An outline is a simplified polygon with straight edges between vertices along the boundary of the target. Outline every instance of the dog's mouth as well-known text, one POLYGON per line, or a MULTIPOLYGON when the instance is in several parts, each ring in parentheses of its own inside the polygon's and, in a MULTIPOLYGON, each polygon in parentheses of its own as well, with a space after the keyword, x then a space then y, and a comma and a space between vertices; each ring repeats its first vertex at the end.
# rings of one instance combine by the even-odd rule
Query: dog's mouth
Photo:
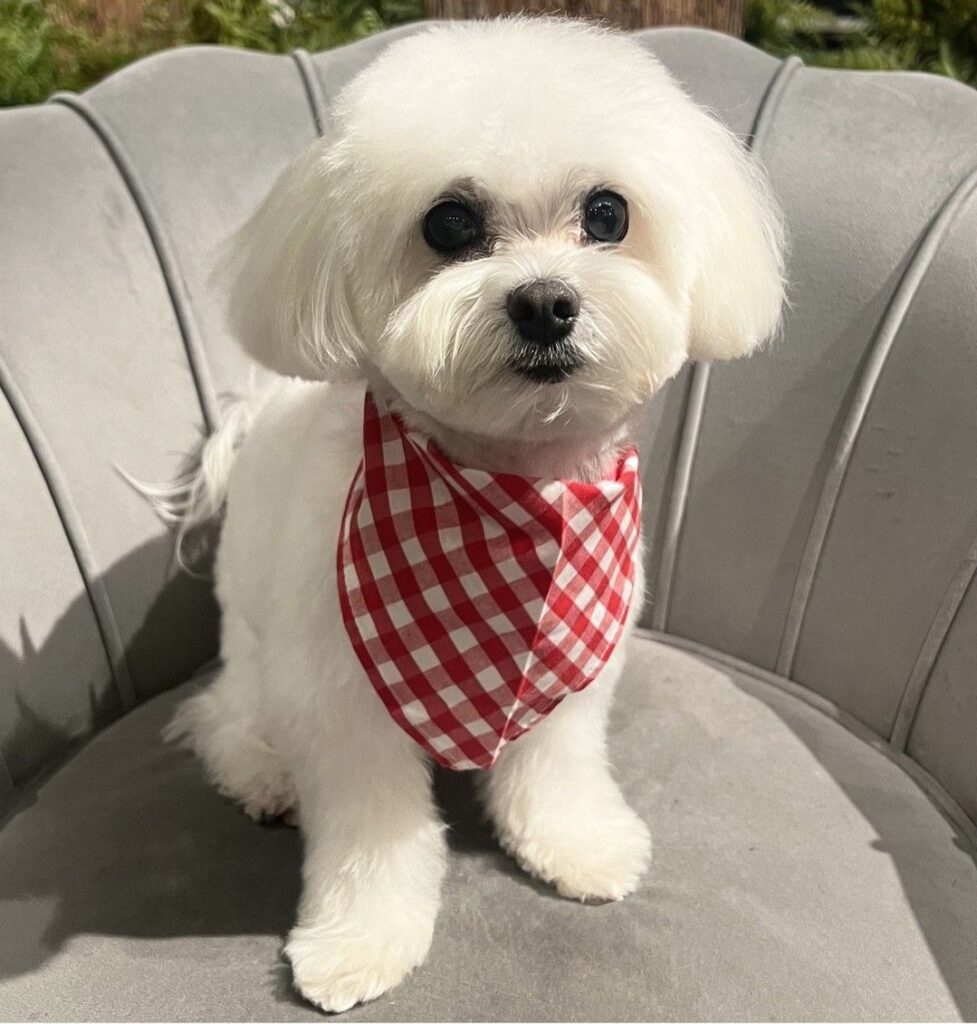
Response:
POLYGON ((572 344, 562 341, 546 347, 528 345, 520 348, 509 362, 509 368, 519 375, 535 384, 553 384, 565 381, 583 366, 583 360, 572 344))

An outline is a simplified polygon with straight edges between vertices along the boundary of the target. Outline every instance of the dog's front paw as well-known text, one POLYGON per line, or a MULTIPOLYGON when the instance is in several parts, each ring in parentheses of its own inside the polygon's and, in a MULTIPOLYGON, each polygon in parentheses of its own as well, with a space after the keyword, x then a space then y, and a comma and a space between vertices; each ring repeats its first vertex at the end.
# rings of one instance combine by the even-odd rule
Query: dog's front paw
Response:
POLYGON ((547 817, 524 822, 516 829, 499 827, 499 837, 503 846, 526 871, 555 886, 561 896, 586 902, 603 902, 619 900, 634 891, 649 865, 651 856, 651 838, 647 825, 628 807, 624 805, 611 811, 569 814, 555 818, 547 817))
POLYGON ((298 926, 293 929, 286 945, 285 952, 292 965, 294 984, 303 997, 328 1012, 342 1012, 359 1003, 375 999, 396 986, 423 962, 430 947, 433 928, 418 928, 412 933, 399 922, 391 922, 386 932, 332 927, 328 925, 298 926))

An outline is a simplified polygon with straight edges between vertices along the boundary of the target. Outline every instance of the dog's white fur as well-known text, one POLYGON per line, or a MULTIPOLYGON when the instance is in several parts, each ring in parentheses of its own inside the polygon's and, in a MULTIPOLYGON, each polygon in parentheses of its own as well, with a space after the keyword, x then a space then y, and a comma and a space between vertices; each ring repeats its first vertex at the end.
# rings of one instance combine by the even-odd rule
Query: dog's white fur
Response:
MULTIPOLYGON (((780 222, 760 175, 738 142, 686 97, 657 62, 628 37, 569 20, 511 20, 436 27, 397 43, 353 81, 336 104, 333 132, 288 170, 237 241, 230 311, 237 334, 257 360, 293 378, 239 404, 208 444, 184 510, 189 524, 228 504, 216 569, 223 616, 223 670, 210 686, 183 706, 170 731, 193 745, 217 786, 256 817, 297 811, 305 838, 304 893, 287 949, 299 991, 326 1010, 341 1010, 391 989, 425 958, 431 941, 445 864, 445 841, 431 793, 429 766, 419 748, 394 724, 362 674, 342 626, 335 581, 336 536, 348 487, 358 462, 364 380, 465 464, 545 476, 593 478, 608 469, 638 407, 689 359, 713 359, 747 354, 776 328, 782 298, 780 222), (536 278, 560 278, 582 296, 572 340, 585 364, 564 383, 533 384, 506 368, 516 336, 504 308, 511 289, 536 278), (446 262, 425 244, 420 227, 426 211, 448 190, 477 193, 491 239, 478 258, 446 262), (631 229, 618 246, 582 244, 581 198, 595 187, 613 188, 629 201, 631 229)), ((622 665, 623 643, 598 680, 509 747, 480 781, 485 805, 504 847, 528 870, 575 900, 617 900, 634 889, 650 858, 650 837, 613 782, 604 748, 608 705, 622 665)))

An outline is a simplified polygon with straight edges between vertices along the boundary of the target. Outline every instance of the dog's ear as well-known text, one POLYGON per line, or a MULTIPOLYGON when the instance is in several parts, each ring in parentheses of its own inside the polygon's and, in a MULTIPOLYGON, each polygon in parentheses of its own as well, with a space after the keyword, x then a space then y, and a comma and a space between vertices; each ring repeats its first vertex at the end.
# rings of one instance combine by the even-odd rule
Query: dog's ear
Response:
POLYGON ((342 179, 341 161, 333 147, 321 142, 310 148, 285 170, 257 211, 231 240, 217 271, 218 282, 228 296, 227 320, 232 333, 254 358, 277 373, 317 380, 351 379, 359 376, 362 342, 349 299, 349 271, 352 260, 349 225, 343 224, 337 185, 342 179))
POLYGON ((779 325, 784 295, 783 250, 784 235, 781 215, 760 169, 738 140, 704 112, 696 111, 703 121, 703 148, 700 166, 702 185, 697 268, 691 296, 691 327, 689 355, 693 360, 731 359, 747 354, 773 335, 779 325))

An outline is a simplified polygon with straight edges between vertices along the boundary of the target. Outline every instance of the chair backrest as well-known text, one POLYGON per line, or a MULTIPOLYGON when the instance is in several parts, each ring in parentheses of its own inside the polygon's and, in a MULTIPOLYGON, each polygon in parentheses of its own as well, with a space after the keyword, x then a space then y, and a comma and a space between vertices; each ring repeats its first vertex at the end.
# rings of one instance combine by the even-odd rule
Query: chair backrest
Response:
MULTIPOLYGON (((728 37, 692 29, 662 29, 637 36, 708 107, 751 143, 765 163, 790 223, 790 307, 782 340, 748 362, 690 368, 651 407, 644 455, 652 569, 645 626, 783 681, 909 763, 947 806, 977 819, 977 585, 977 330, 972 326, 976 287, 977 94, 956 83, 914 74, 832 72, 779 61, 728 37)), ((170 539, 146 504, 123 482, 116 466, 147 482, 171 478, 183 452, 216 415, 219 394, 244 384, 250 368, 226 332, 208 277, 219 245, 246 217, 287 162, 329 125, 329 101, 352 75, 394 39, 425 27, 417 24, 316 56, 279 57, 207 47, 166 52, 125 69, 83 95, 0 113, 0 564, 0 800, 72 744, 136 703, 182 680, 216 652, 216 615, 208 584, 173 573, 170 539)))

